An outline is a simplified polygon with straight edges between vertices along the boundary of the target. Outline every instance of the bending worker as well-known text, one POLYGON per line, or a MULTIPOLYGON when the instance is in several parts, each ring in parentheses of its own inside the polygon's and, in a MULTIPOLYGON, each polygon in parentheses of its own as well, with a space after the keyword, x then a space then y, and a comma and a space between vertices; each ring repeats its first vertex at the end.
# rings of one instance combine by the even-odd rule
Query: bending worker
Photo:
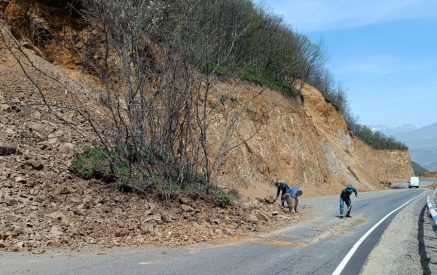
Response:
POLYGON ((344 204, 345 202, 348 208, 346 215, 346 217, 351 217, 350 212, 351 212, 352 204, 350 197, 351 193, 355 193, 355 198, 359 197, 358 196, 357 191, 353 186, 352 184, 348 184, 346 188, 342 190, 341 194, 340 195, 340 202, 339 200, 340 206, 340 218, 344 218, 343 217, 344 204))
POLYGON ((277 192, 276 196, 275 201, 279 198, 280 193, 282 192, 281 199, 281 203, 284 208, 284 203, 287 202, 287 206, 289 209, 290 214, 291 213, 293 209, 295 213, 298 213, 297 209, 298 203, 298 198, 301 194, 302 196, 302 192, 299 188, 295 187, 291 187, 291 188, 284 182, 273 180, 274 183, 277 188, 277 192), (293 204, 294 201, 294 206, 293 204))

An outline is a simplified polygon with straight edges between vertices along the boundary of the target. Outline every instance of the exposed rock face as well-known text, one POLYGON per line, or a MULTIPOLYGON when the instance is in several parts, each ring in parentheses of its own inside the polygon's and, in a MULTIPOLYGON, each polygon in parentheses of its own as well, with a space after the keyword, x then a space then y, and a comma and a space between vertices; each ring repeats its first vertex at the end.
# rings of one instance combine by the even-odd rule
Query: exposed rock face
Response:
MULTIPOLYGON (((23 0, 21 1, 9 1, 5 4, 0 3, 0 18, 4 18, 8 25, 9 25, 14 36, 23 40, 22 46, 31 50, 36 54, 52 62, 59 62, 64 66, 71 69, 75 68, 77 64, 80 64, 80 57, 76 55, 72 42, 78 39, 78 31, 73 28, 71 23, 78 18, 74 10, 70 8, 69 4, 76 5, 79 1, 72 2, 67 0, 57 1, 43 1, 23 0)), ((79 46, 83 42, 78 42, 75 47, 79 46)))
MULTIPOLYGON (((241 117, 240 124, 232 144, 243 144, 227 154, 223 162, 217 160, 221 170, 217 179, 223 185, 243 190, 247 196, 264 198, 266 191, 272 191, 271 178, 285 179, 289 184, 301 186, 306 194, 314 193, 331 193, 339 191, 342 186, 349 182, 355 183, 362 190, 371 190, 381 188, 381 183, 396 180, 407 180, 413 173, 408 152, 381 150, 375 150, 366 145, 350 133, 343 118, 333 105, 326 101, 320 92, 306 84, 301 90, 302 101, 282 95, 274 91, 266 90, 250 101, 250 105, 241 117), (260 125, 260 130, 254 137, 244 142, 247 138, 251 137, 260 125)), ((74 17, 59 11, 63 8, 55 5, 49 7, 45 1, 13 1, 6 7, 5 14, 6 21, 13 25, 12 31, 22 35, 27 35, 29 25, 45 31, 39 32, 48 34, 42 38, 28 37, 49 60, 69 68, 74 68, 79 58, 71 48, 71 40, 78 41, 76 47, 80 48, 87 43, 91 31, 73 28, 74 17)), ((238 110, 263 88, 241 82, 228 82, 215 85, 216 92, 210 99, 210 107, 220 111, 216 113, 217 123, 211 128, 212 146, 218 146, 224 134, 223 127, 230 124, 233 116, 223 115, 230 110, 238 110), (230 97, 236 100, 222 100, 230 97)), ((77 145, 70 142, 71 138, 66 140, 63 132, 58 130, 47 134, 38 125, 31 125, 34 135, 41 140, 47 139, 48 146, 57 146, 62 153, 71 153, 77 145)), ((11 134, 15 129, 9 128, 11 134)))
MULTIPOLYGON (((0 251, 29 251, 35 254, 39 254, 52 247, 62 247, 75 248, 93 244, 108 247, 126 245, 177 245, 203 242, 266 231, 276 227, 297 223, 303 218, 298 215, 291 216, 281 210, 278 204, 268 205, 254 201, 243 205, 234 204, 224 209, 215 206, 212 201, 183 197, 167 201, 155 201, 151 198, 122 193, 96 180, 85 181, 72 176, 68 169, 74 155, 93 137, 88 126, 72 110, 66 109, 59 112, 75 126, 75 131, 48 113, 33 85, 25 78, 16 62, 0 39, 0 113, 3 118, 0 123, 0 251)), ((92 85, 85 79, 74 79, 60 67, 56 66, 34 55, 29 50, 29 54, 43 69, 60 75, 63 81, 73 81, 75 86, 81 86, 81 93, 87 93, 86 85, 92 85)), ((50 101, 68 104, 62 89, 29 69, 30 73, 44 86, 50 101)), ((98 98, 90 96, 85 103, 97 110, 98 98)))
MULTIPOLYGON (((301 88, 303 103, 273 91, 267 90, 253 100, 250 107, 241 118, 241 128, 237 130, 236 139, 240 143, 252 135, 259 125, 263 125, 257 135, 229 153, 225 158, 219 180, 223 184, 239 189, 248 196, 265 198, 266 193, 275 191, 271 183, 272 178, 282 179, 290 184, 299 186, 304 190, 304 194, 330 194, 338 192, 346 183, 353 182, 360 191, 380 189, 384 187, 383 182, 392 181, 407 181, 413 172, 408 151, 386 150, 376 150, 365 144, 350 133, 343 118, 333 105, 325 100, 321 93, 308 85, 301 88)), ((226 103, 220 107, 227 111, 231 108, 238 109, 262 88, 242 83, 221 83, 216 87, 219 94, 230 94, 237 99, 232 103, 226 103)), ((219 139, 221 132, 218 127, 214 134, 219 139)))
MULTIPOLYGON (((76 132, 49 114, 34 87, 23 75, 13 58, 0 39, 0 216, 0 248, 16 251, 26 249, 35 253, 44 253, 43 247, 60 246, 76 247, 88 244, 98 244, 106 246, 144 244, 152 243, 173 245, 199 242, 269 229, 274 225, 289 224, 291 219, 268 197, 264 203, 250 202, 223 210, 203 201, 196 201, 183 197, 178 201, 158 203, 129 194, 122 194, 97 182, 79 180, 67 172, 72 158, 93 137, 89 128, 77 114, 67 108, 58 111, 76 127, 76 132)), ((319 92, 306 85, 302 90, 302 101, 268 90, 254 97, 263 88, 240 81, 217 82, 209 104, 215 111, 216 122, 211 129, 212 146, 219 146, 221 138, 224 134, 223 125, 229 125, 233 115, 245 105, 249 106, 240 117, 239 125, 231 144, 243 144, 226 154, 220 169, 217 179, 222 185, 238 189, 243 194, 253 198, 274 195, 274 189, 271 183, 272 178, 282 179, 293 185, 300 185, 305 194, 332 194, 338 192, 347 182, 353 182, 360 191, 383 188, 382 182, 394 180, 406 180, 413 174, 408 152, 375 150, 364 144, 349 132, 343 119, 333 105, 325 101, 319 92), (260 130, 254 135, 260 125, 260 130)), ((44 70, 56 73, 64 83, 72 82, 86 99, 82 103, 90 109, 98 110, 98 95, 91 94, 86 86, 95 83, 79 71, 66 71, 65 67, 74 68, 76 57, 59 43, 59 48, 53 48, 48 39, 59 36, 46 20, 41 20, 40 15, 15 4, 7 9, 6 18, 18 27, 29 20, 42 31, 41 44, 29 46, 29 56, 44 70), (59 66, 52 65, 42 58, 49 52, 59 66)), ((69 106, 63 88, 35 74, 52 102, 69 106)), ((291 221, 299 222, 300 214, 296 214, 291 221)), ((61 31, 71 33, 66 25, 61 31)), ((65 40, 71 42, 70 35, 65 40)), ((20 27, 14 31, 20 33, 20 27)))

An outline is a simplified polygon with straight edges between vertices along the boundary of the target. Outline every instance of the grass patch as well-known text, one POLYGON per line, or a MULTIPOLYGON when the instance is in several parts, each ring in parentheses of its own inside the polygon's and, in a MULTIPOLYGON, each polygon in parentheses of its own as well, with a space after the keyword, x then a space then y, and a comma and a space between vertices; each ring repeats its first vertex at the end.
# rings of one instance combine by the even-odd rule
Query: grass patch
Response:
POLYGON ((235 188, 228 191, 220 187, 213 187, 208 189, 202 174, 197 174, 191 173, 190 179, 182 183, 175 178, 169 177, 165 171, 159 170, 159 166, 154 167, 158 169, 147 175, 141 172, 139 167, 137 167, 138 163, 133 163, 121 160, 113 156, 115 153, 105 151, 105 150, 93 147, 85 147, 82 153, 76 155, 70 167, 71 172, 85 179, 90 179, 94 178, 108 182, 116 182, 120 191, 125 192, 140 191, 155 195, 159 198, 165 200, 177 199, 183 192, 196 199, 201 198, 212 201, 217 207, 226 208, 234 201, 240 199, 240 194, 235 188))
POLYGON ((269 75, 265 74, 258 74, 252 71, 248 70, 243 70, 241 74, 241 78, 248 81, 258 84, 264 87, 267 87, 273 90, 279 91, 285 93, 285 94, 293 97, 297 95, 295 88, 283 82, 277 80, 273 77, 269 75))
POLYGON ((118 180, 122 185, 128 185, 137 188, 141 188, 142 184, 141 173, 140 175, 133 165, 126 161, 122 161, 116 158, 112 158, 112 166, 110 158, 114 154, 102 149, 86 146, 82 153, 76 155, 72 162, 70 169, 71 172, 85 179, 90 179, 94 178, 108 182, 113 182, 118 180))
POLYGON ((172 199, 173 200, 178 198, 182 190, 180 184, 173 182, 164 182, 159 186, 158 191, 158 197, 164 200, 168 200, 172 199))
POLYGON ((71 172, 85 179, 92 179, 90 178, 102 179, 106 181, 112 181, 115 175, 111 170, 110 162, 108 158, 109 154, 103 150, 92 147, 85 147, 83 153, 76 155, 71 164, 70 169, 71 172))
POLYGON ((229 194, 226 191, 219 187, 218 186, 215 190, 216 199, 216 203, 218 207, 224 208, 228 206, 231 202, 231 198, 229 194))
POLYGON ((201 184, 193 183, 186 185, 186 191, 191 195, 194 197, 199 197, 204 194, 206 193, 206 186, 201 184))
POLYGON ((252 70, 248 69, 231 68, 230 66, 223 65, 219 65, 211 62, 207 62, 203 67, 204 71, 205 70, 211 71, 219 75, 237 77, 250 82, 255 83, 264 87, 267 87, 273 90, 279 91, 293 97, 297 95, 295 88, 291 85, 276 79, 272 76, 266 73, 258 73, 252 70))

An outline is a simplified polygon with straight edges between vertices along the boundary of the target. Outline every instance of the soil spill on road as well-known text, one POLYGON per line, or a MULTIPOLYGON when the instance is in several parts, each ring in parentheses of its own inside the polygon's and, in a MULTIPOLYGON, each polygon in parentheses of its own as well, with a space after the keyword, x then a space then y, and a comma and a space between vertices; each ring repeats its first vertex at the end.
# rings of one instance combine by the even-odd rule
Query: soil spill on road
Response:
POLYGON ((349 231, 353 228, 366 223, 366 219, 363 217, 356 217, 358 218, 348 219, 344 219, 341 221, 345 221, 335 225, 330 225, 329 227, 321 228, 320 229, 321 234, 316 236, 315 237, 309 244, 312 245, 317 243, 323 240, 336 236, 344 234, 349 231), (347 221, 351 221, 349 222, 345 222, 347 221))
POLYGON ((267 240, 260 243, 263 243, 261 244, 268 245, 276 247, 290 247, 301 248, 306 246, 307 245, 303 243, 293 242, 283 241, 271 240, 267 240))
POLYGON ((223 239, 216 240, 211 242, 212 244, 219 245, 236 244, 247 243, 252 241, 256 238, 242 235, 238 235, 236 236, 235 236, 223 239))
POLYGON ((223 240, 219 241, 215 241, 214 244, 219 245, 239 244, 248 243, 252 243, 265 245, 277 247, 290 247, 301 248, 306 246, 306 244, 305 243, 295 242, 272 240, 260 239, 259 235, 258 238, 253 237, 237 236, 236 237, 230 238, 223 240))

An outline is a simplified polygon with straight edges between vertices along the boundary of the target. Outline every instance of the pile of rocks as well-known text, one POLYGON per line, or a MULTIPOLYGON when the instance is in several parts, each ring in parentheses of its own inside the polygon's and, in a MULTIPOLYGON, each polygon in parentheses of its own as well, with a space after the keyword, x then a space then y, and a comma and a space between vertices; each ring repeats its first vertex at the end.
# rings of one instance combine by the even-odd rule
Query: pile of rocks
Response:
MULTIPOLYGON (((70 175, 69 168, 73 155, 87 143, 83 136, 90 132, 85 123, 75 116, 74 112, 67 109, 62 110, 62 115, 74 125, 77 131, 73 131, 69 126, 50 115, 32 85, 20 74, 19 69, 4 49, 0 48, 0 71, 5 72, 0 79, 0 250, 15 251, 27 250, 36 253, 43 253, 47 248, 55 247, 76 248, 93 244, 109 247, 113 246, 154 244, 159 245, 177 245, 229 238, 234 236, 256 234, 291 222, 290 215, 281 212, 278 205, 268 205, 262 202, 254 201, 237 202, 225 209, 216 207, 212 201, 200 199, 195 200, 183 195, 175 200, 166 201, 154 200, 150 197, 118 192, 114 187, 95 180, 86 181, 70 175)), ((54 88, 51 92, 52 102, 63 103, 62 92, 54 88)), ((298 223, 300 216, 294 215, 293 221, 298 223)), ((54 65, 50 70, 57 70, 54 65)))
MULTIPOLYGON (((0 197, 0 214, 2 218, 0 224, 0 248, 12 251, 28 250, 39 254, 49 247, 77 248, 85 245, 96 244, 107 247, 126 245, 142 245, 146 244, 169 245, 177 245, 195 243, 241 235, 249 235, 253 232, 262 232, 290 222, 290 215, 279 213, 277 206, 262 204, 258 202, 239 203, 224 209, 216 207, 210 202, 182 197, 176 201, 152 201, 134 194, 119 193, 111 187, 95 181, 85 181, 72 178, 63 182, 51 181, 38 173, 43 171, 32 170, 27 176, 15 176, 12 171, 6 175, 2 174, 0 197)), ((299 216, 294 216, 294 222, 299 221, 299 216)))

